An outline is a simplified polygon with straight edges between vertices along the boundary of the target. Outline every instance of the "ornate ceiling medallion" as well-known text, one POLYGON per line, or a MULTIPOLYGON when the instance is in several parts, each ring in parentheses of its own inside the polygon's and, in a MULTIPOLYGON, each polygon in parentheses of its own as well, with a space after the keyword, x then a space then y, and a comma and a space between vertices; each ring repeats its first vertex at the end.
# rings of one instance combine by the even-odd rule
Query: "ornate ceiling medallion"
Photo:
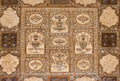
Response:
POLYGON ((90 18, 87 14, 79 14, 76 18, 77 22, 80 24, 85 25, 83 24, 88 24, 89 23, 91 19, 90 18))
POLYGON ((57 38, 54 38, 53 40, 53 44, 58 46, 62 46, 66 44, 67 44, 67 43, 66 39, 65 39, 61 37, 57 38))
POLYGON ((41 23, 43 19, 43 17, 41 15, 37 14, 32 14, 29 18, 29 20, 31 23, 36 25, 37 24, 41 23))
POLYGON ((117 57, 110 54, 107 55, 101 58, 103 59, 100 59, 100 63, 103 69, 103 71, 109 74, 110 74, 114 71, 115 71, 116 68, 119 63, 117 58, 115 58, 117 57))
POLYGON ((13 10, 10 6, 8 9, 4 11, 2 17, 0 19, 0 23, 4 26, 9 27, 7 28, 11 28, 19 24, 19 17, 17 15, 15 10, 13 10))
POLYGON ((89 78, 91 77, 83 76, 85 77, 77 78, 76 81, 97 81, 93 78, 89 78))
POLYGON ((74 0, 75 3, 85 5, 83 6, 87 6, 87 5, 96 3, 96 0, 74 0))
POLYGON ((81 70, 86 70, 90 68, 90 62, 87 60, 81 60, 77 62, 77 67, 81 70))
POLYGON ((44 0, 22 0, 25 4, 29 4, 33 6, 38 5, 36 4, 44 3, 44 0))
POLYGON ((24 81, 43 81, 43 79, 42 78, 38 78, 38 77, 33 76, 29 78, 25 78, 24 81))
POLYGON ((29 62, 29 68, 35 71, 36 71, 41 69, 43 65, 41 61, 39 60, 33 60, 29 62))
POLYGON ((11 74, 16 71, 16 68, 19 64, 19 59, 17 57, 10 54, 9 54, 5 56, 3 56, 1 57, 0 62, 1 67, 3 68, 2 71, 7 73, 8 75, 11 74))
POLYGON ((107 7, 107 8, 103 10, 103 12, 100 17, 100 22, 104 25, 108 27, 110 27, 117 24, 118 20, 118 16, 116 15, 115 10, 110 7, 107 7))

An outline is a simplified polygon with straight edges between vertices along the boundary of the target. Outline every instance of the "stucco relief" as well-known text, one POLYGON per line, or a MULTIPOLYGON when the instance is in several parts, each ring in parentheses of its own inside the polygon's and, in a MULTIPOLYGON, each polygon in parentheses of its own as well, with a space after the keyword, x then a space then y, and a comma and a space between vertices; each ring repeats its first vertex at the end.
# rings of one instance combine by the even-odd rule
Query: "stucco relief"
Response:
POLYGON ((51 65, 51 72, 69 72, 69 66, 67 62, 66 63, 67 56, 65 54, 59 53, 58 54, 54 54, 52 57, 54 61, 51 65))
POLYGON ((76 36, 76 39, 77 41, 75 45, 75 53, 78 54, 92 54, 92 47, 93 49, 91 42, 90 43, 91 38, 90 40, 91 37, 88 33, 82 32, 80 34, 79 32, 76 36))
POLYGON ((100 63, 103 69, 103 71, 107 73, 107 74, 111 74, 114 70, 115 71, 116 68, 119 63, 117 58, 115 58, 117 57, 110 54, 107 55, 102 57, 102 59, 100 59, 100 63))
POLYGON ((4 11, 2 17, 0 19, 0 23, 4 26, 10 28, 11 28, 19 24, 19 18, 17 14, 16 15, 17 12, 10 7, 8 9, 4 11))
POLYGON ((90 18, 87 14, 79 14, 76 18, 77 22, 80 24, 85 25, 83 24, 88 24, 89 23, 91 19, 90 18))
POLYGON ((51 33, 67 33, 68 31, 68 25, 66 24, 67 18, 67 17, 61 14, 57 14, 59 15, 56 15, 52 17, 53 25, 51 27, 51 33))
POLYGON ((43 19, 43 17, 39 14, 32 14, 29 18, 29 20, 31 23, 36 25, 37 24, 41 23, 43 19))
POLYGON ((29 78, 25 78, 24 81, 43 81, 43 79, 42 78, 38 78, 38 77, 33 76, 29 78))
POLYGON ((100 22, 104 25, 108 27, 110 27, 117 24, 118 20, 118 16, 116 15, 115 10, 110 7, 106 7, 108 8, 104 9, 100 17, 100 22))
POLYGON ((95 79, 90 77, 84 76, 85 77, 77 78, 76 79, 75 81, 97 81, 95 79))
POLYGON ((81 70, 86 70, 90 68, 90 61, 88 60, 81 60, 77 62, 77 67, 81 70))
POLYGON ((32 70, 36 71, 41 69, 43 65, 41 61, 39 60, 33 60, 29 62, 29 68, 32 70))
POLYGON ((43 36, 42 34, 37 32, 35 32, 31 33, 29 36, 28 34, 28 39, 26 49, 27 54, 44 54, 44 49, 43 36))
POLYGON ((7 56, 2 56, 0 60, 0 64, 2 68, 2 71, 7 73, 9 75, 16 71, 16 68, 19 64, 19 59, 17 57, 10 54, 5 55, 7 56))
POLYGON ((85 5, 83 6, 87 6, 87 5, 96 3, 96 0, 74 0, 75 3, 85 5))
POLYGON ((41 3, 44 3, 44 0, 21 0, 26 4, 28 4, 34 6, 41 3))

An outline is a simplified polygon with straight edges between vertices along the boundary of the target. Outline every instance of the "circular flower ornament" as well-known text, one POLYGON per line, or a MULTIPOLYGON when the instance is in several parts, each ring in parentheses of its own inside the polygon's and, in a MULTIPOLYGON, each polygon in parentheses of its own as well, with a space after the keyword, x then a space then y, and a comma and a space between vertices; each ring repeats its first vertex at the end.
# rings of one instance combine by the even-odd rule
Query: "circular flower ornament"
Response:
POLYGON ((1 67, 3 68, 2 71, 7 73, 8 75, 11 74, 16 71, 16 68, 19 64, 19 59, 17 57, 10 54, 9 54, 5 56, 3 56, 1 57, 0 62, 1 67))

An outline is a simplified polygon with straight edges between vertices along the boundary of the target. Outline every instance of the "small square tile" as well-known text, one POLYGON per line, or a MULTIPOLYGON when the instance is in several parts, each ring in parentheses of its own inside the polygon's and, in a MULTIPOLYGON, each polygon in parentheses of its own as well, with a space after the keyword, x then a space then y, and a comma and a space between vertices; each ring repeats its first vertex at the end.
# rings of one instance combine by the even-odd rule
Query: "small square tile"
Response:
POLYGON ((116 47, 117 45, 117 34, 115 33, 102 33, 102 47, 116 47))
POLYGON ((17 47, 17 33, 2 33, 1 38, 2 43, 1 43, 3 48, 12 48, 17 47))
POLYGON ((70 81, 69 78, 69 76, 49 76, 49 81, 70 81))
POLYGON ((117 81, 115 77, 104 77, 103 76, 102 81, 117 81))
POLYGON ((68 0, 50 0, 50 4, 53 5, 65 5, 70 3, 70 1, 68 0))
POLYGON ((1 81, 17 81, 17 78, 15 77, 5 77, 1 78, 1 81))
POLYGON ((109 6, 109 4, 113 5, 117 4, 117 0, 101 0, 101 4, 108 4, 109 6))
POLYGON ((17 5, 18 4, 18 0, 1 0, 1 5, 17 5))

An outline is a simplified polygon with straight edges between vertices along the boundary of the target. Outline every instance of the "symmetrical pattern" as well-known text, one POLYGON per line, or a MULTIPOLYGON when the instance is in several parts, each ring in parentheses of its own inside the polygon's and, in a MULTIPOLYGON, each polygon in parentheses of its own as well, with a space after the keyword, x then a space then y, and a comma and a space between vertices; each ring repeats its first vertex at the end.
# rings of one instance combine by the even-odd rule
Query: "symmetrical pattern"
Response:
POLYGON ((120 81, 120 23, 120 1, 118 0, 0 0, 0 81, 120 81))

